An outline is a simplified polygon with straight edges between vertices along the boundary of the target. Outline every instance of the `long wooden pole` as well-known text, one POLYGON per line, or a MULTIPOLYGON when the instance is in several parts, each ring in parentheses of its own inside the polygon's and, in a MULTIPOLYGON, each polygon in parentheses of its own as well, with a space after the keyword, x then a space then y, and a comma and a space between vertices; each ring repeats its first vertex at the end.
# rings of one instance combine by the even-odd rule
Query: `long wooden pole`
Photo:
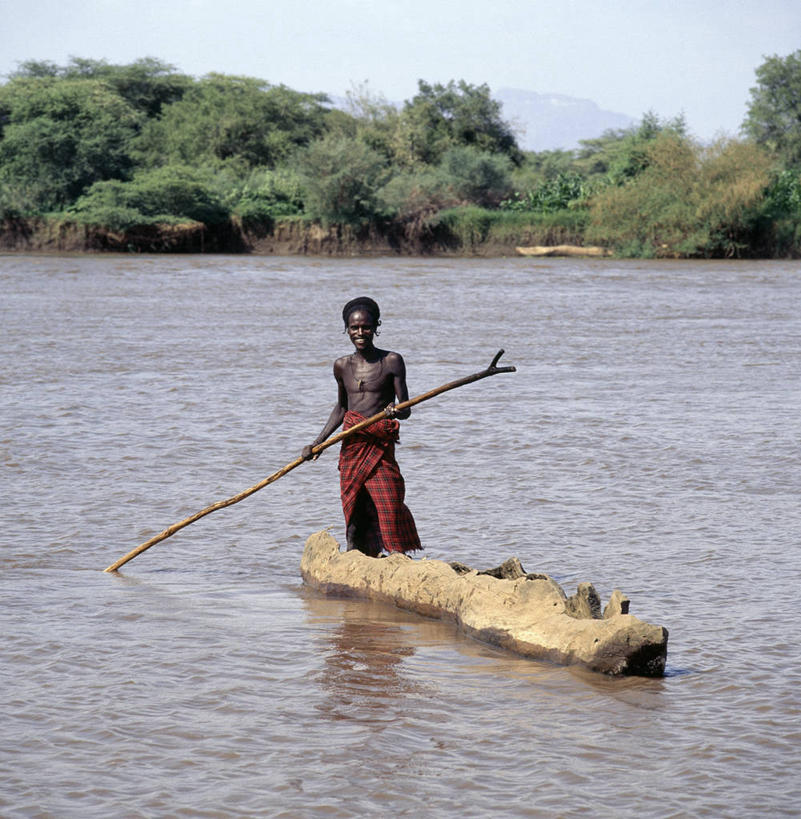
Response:
MULTIPOLYGON (((237 503, 277 480, 304 462, 303 458, 299 457, 253 486, 228 499, 217 502, 173 525, 131 551, 106 568, 104 572, 113 572, 149 548, 210 513, 237 503)), ((517 371, 514 366, 497 367, 497 363, 504 352, 502 348, 494 357, 489 367, 482 371, 448 383, 396 405, 395 410, 402 410, 413 406, 448 391, 499 373, 517 371)), ((312 448, 312 454, 317 455, 329 447, 382 419, 388 417, 385 410, 347 429, 340 432, 312 448)))

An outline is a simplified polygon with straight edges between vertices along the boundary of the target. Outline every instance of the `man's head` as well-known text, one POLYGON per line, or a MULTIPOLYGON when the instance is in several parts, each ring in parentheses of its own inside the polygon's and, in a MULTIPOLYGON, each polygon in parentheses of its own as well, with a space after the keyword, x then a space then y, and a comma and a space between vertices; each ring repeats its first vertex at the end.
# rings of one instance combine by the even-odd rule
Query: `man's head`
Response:
POLYGON ((372 299, 366 296, 362 296, 351 300, 344 307, 342 313, 343 321, 346 328, 348 327, 350 317, 353 312, 360 311, 368 313, 372 319, 376 330, 380 325, 380 310, 378 304, 372 299))

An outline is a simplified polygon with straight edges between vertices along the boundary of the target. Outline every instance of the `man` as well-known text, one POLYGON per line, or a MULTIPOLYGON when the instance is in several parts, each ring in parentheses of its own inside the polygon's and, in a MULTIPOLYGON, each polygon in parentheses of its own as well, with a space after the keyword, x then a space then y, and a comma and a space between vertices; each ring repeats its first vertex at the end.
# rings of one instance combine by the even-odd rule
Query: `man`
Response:
POLYGON ((313 444, 303 447, 303 459, 312 459, 312 447, 326 440, 341 424, 345 430, 384 410, 387 417, 342 440, 339 463, 342 505, 345 518, 348 550, 357 549, 372 557, 378 557, 382 550, 404 553, 422 548, 411 513, 404 503, 405 485, 394 454, 399 428, 397 419, 409 418, 411 409, 395 410, 394 403, 408 400, 404 360, 400 354, 377 348, 374 343, 381 322, 379 306, 369 297, 360 297, 347 302, 342 313, 345 328, 356 352, 336 360, 333 369, 338 389, 338 399, 322 431, 313 444))

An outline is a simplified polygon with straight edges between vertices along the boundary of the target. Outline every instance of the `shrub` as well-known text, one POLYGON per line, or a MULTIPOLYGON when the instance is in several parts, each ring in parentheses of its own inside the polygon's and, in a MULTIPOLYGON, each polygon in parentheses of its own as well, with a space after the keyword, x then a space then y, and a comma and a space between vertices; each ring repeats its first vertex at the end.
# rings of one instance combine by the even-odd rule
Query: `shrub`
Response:
POLYGON ((454 249, 475 249, 480 245, 490 247, 495 243, 503 247, 514 245, 531 245, 580 244, 583 240, 583 234, 588 217, 587 209, 564 210, 548 214, 480 208, 475 206, 444 209, 427 220, 427 226, 440 242, 454 249))
POLYGON ((493 218, 492 212, 476 206, 470 206, 449 209, 439 212, 429 223, 431 227, 443 229, 457 240, 460 245, 465 248, 471 248, 485 241, 489 233, 493 218))
POLYGON ((306 192, 305 203, 306 214, 325 223, 343 223, 351 225, 361 225, 381 219, 386 215, 379 192, 388 180, 390 174, 383 156, 358 139, 341 135, 328 135, 313 143, 298 155, 297 168, 306 192))
POLYGON ((566 209, 572 204, 580 202, 586 199, 590 190, 589 186, 579 174, 568 172, 558 174, 555 178, 545 181, 523 194, 516 192, 512 197, 501 202, 500 207, 507 210, 546 213, 550 213, 566 209))
POLYGON ((495 206, 509 193, 510 183, 511 160, 504 155, 487 153, 471 147, 459 146, 448 149, 444 154, 438 170, 441 179, 451 187, 457 198, 483 206, 495 206))
POLYGON ((400 173, 392 178, 378 193, 387 213, 402 220, 407 221, 422 218, 444 208, 456 206, 457 201, 451 188, 441 176, 432 171, 400 173))
POLYGON ((746 251, 753 238, 765 202, 765 193, 770 181, 770 159, 767 153, 755 144, 736 140, 719 140, 703 153, 700 176, 696 184, 697 217, 708 237, 703 251, 705 255, 736 256, 746 251))
POLYGON ((29 184, 11 183, 0 182, 0 220, 35 216, 40 214, 40 205, 42 198, 37 190, 29 184))
POLYGON ((685 139, 670 134, 659 137, 649 145, 645 169, 625 185, 606 187, 593 197, 591 204, 591 218, 587 240, 592 243, 613 244, 621 255, 681 255, 687 251, 687 241, 694 245, 705 240, 705 236, 695 236, 696 219, 692 191, 698 169, 697 159, 693 145, 685 139))
POLYGON ((238 185, 231 193, 229 200, 234 213, 245 221, 255 221, 270 222, 276 218, 297 215, 303 213, 305 192, 299 175, 286 167, 274 170, 260 169, 252 172, 243 184, 238 185))
POLYGON ((784 170, 777 174, 765 192, 765 212, 771 218, 779 219, 784 218, 801 218, 801 174, 797 171, 784 170))
POLYGON ((622 255, 651 256, 730 256, 741 254, 750 240, 760 209, 769 169, 767 156, 755 145, 726 139, 704 150, 687 138, 674 132, 659 134, 648 146, 644 169, 624 185, 607 187, 595 194, 591 201, 591 219, 587 234, 587 241, 610 244, 622 255))
POLYGON ((780 256, 798 258, 801 254, 801 175, 796 171, 785 170, 776 173, 766 190, 762 208, 762 216, 759 228, 759 243, 755 243, 757 251, 765 255, 780 256))
POLYGON ((103 225, 115 230, 122 230, 138 224, 174 222, 189 219, 207 224, 219 223, 229 218, 229 213, 214 190, 208 173, 183 166, 168 166, 137 174, 131 182, 112 180, 95 183, 85 195, 81 197, 69 211, 72 216, 86 223, 103 225))

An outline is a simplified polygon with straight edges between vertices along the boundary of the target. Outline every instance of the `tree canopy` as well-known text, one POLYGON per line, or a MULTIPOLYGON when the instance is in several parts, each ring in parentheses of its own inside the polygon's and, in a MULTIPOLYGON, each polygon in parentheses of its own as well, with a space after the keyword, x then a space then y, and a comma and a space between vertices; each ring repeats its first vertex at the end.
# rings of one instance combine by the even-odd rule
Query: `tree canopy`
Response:
POLYGON ((487 84, 476 86, 463 81, 431 84, 419 79, 417 94, 403 106, 402 118, 410 155, 415 159, 426 164, 437 164, 450 147, 469 146, 485 152, 505 154, 518 164, 523 159, 511 127, 502 119, 502 105, 492 98, 487 84))
POLYGON ((325 96, 298 93, 283 86, 274 86, 255 78, 211 74, 191 86, 179 100, 166 107, 160 117, 150 120, 138 144, 139 154, 147 165, 228 160, 235 158, 249 166, 272 166, 289 157, 293 150, 322 135, 326 110, 323 106, 325 96))
POLYGON ((770 58, 758 69, 743 138, 703 146, 689 135, 683 117, 664 119, 649 110, 636 125, 583 140, 577 149, 524 154, 488 86, 452 80, 444 84, 419 80, 415 96, 399 105, 361 88, 350 94, 347 105, 337 108, 324 94, 303 93, 256 78, 213 73, 196 79, 151 56, 124 66, 74 57, 63 67, 47 61, 26 61, 0 87, 0 219, 48 214, 124 232, 138 225, 195 221, 229 230, 231 221, 262 231, 278 217, 384 228, 391 222, 404 233, 443 230, 472 244, 485 239, 495 222, 522 239, 535 231, 543 243, 590 240, 616 248, 619 253, 646 255, 739 255, 760 247, 801 254, 801 53, 770 58))
POLYGON ((74 57, 63 68, 47 61, 29 61, 22 63, 12 75, 12 81, 27 78, 46 77, 79 80, 96 80, 105 82, 134 108, 149 117, 158 116, 163 106, 178 101, 193 82, 191 77, 177 72, 174 66, 152 57, 143 58, 126 65, 114 65, 102 60, 93 60, 74 57))
POLYGON ((128 179, 133 164, 129 149, 144 117, 105 83, 97 80, 58 79, 51 76, 28 76, 0 88, 0 122, 2 126, 0 145, 0 180, 6 188, 14 190, 35 208, 45 211, 65 207, 95 181, 111 178, 128 179))
POLYGON ((801 49, 785 57, 771 56, 756 70, 757 85, 750 89, 751 97, 743 127, 744 133, 779 157, 787 167, 801 168, 801 49))

